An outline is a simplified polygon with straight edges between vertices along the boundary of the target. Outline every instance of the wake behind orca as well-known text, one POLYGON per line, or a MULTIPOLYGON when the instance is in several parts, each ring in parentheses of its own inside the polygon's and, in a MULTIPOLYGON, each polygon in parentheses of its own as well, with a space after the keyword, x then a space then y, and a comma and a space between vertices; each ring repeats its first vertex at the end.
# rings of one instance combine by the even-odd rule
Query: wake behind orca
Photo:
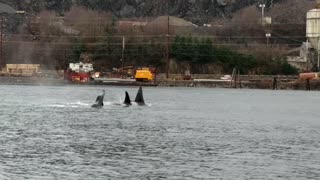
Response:
POLYGON ((90 107, 97 108, 102 108, 104 106, 103 99, 104 101, 105 91, 104 89, 103 92, 101 95, 97 96, 95 103, 96 104, 94 104, 90 107))

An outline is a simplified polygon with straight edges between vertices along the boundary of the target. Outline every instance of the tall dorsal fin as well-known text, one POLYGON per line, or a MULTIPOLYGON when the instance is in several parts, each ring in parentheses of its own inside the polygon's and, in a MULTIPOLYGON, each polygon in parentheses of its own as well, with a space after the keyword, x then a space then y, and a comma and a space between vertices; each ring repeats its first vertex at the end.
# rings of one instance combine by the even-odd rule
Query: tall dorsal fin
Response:
POLYGON ((141 85, 138 91, 137 95, 135 99, 135 102, 140 105, 144 105, 145 104, 143 96, 143 91, 141 85))
POLYGON ((97 102, 90 107, 100 108, 105 105, 104 104, 103 102, 105 94, 105 90, 104 89, 102 95, 97 96, 96 101, 97 102))
POLYGON ((126 90, 125 95, 125 99, 123 103, 127 105, 131 105, 131 101, 128 93, 126 90))

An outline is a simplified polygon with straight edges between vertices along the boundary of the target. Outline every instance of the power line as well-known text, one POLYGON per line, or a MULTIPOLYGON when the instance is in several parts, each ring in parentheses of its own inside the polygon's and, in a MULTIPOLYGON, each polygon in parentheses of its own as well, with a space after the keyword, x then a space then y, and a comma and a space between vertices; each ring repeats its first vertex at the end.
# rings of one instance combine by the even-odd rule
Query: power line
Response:
MULTIPOLYGON (((74 54, 74 50, 70 49, 64 49, 46 48, 27 48, 28 50, 32 50, 32 53, 45 54, 45 55, 53 53, 51 54, 53 54, 57 52, 62 52, 70 54, 74 54)), ((149 50, 134 48, 132 49, 127 49, 125 52, 126 55, 134 55, 153 54, 165 54, 165 50, 163 48, 163 51, 159 51, 159 49, 155 48, 149 50)), ((221 51, 221 48, 220 50, 216 50, 214 49, 208 53, 205 54, 201 53, 204 50, 199 50, 195 48, 191 50, 194 50, 198 53, 182 52, 174 52, 170 54, 174 54, 197 55, 202 55, 204 56, 209 54, 218 55, 226 55, 226 53, 218 53, 215 51, 221 51)), ((88 53, 94 55, 110 55, 108 56, 117 55, 122 55, 122 53, 121 49, 117 49, 109 52, 99 52, 99 50, 97 51, 90 51, 86 53, 88 53)), ((19 54, 20 50, 16 50, 17 54, 19 54)), ((246 54, 246 51, 244 51, 243 54, 246 54)), ((25 47, 22 51, 26 49, 25 47)), ((235 53, 237 52, 233 52, 231 53, 235 53)), ((226 51, 231 51, 229 50, 228 50, 226 51)))
MULTIPOLYGON (((119 38, 119 39, 123 37, 124 36, 127 38, 160 38, 167 37, 167 35, 114 35, 116 36, 104 35, 79 35, 40 35, 20 34, 14 34, 10 33, 12 34, 6 34, 7 36, 16 37, 33 37, 31 38, 41 37, 46 38, 44 37, 51 38, 119 38)), ((169 35, 169 37, 178 37, 205 38, 239 38, 244 39, 242 38, 252 39, 256 39, 265 38, 265 36, 246 36, 232 35, 228 36, 214 35, 201 35, 203 36, 197 35, 190 36, 188 35, 169 35)), ((306 38, 306 36, 284 36, 282 37, 293 38, 306 38)))
MULTIPOLYGON (((279 36, 281 38, 293 41, 302 43, 305 41, 300 41, 295 39, 289 38, 285 36, 283 36, 277 33, 273 32, 272 34, 279 36)), ((306 38, 306 37, 305 36, 305 38, 306 38)))
MULTIPOLYGON (((234 54, 226 54, 228 53, 223 54, 215 53, 209 54, 191 53, 174 53, 174 55, 180 55, 191 56, 193 55, 210 57, 215 58, 234 57, 238 59, 240 59, 240 57, 247 58, 251 56, 253 57, 253 55, 251 54, 244 54, 246 53, 240 54, 242 53, 234 54)), ((139 57, 139 56, 152 55, 163 55, 166 53, 152 52, 149 52, 145 53, 135 53, 125 54, 127 55, 139 57)), ((120 53, 115 53, 109 54, 111 53, 107 53, 91 54, 94 56, 100 56, 115 57, 119 57, 123 54, 119 52, 120 53)), ((39 51, 34 53, 34 56, 42 56, 40 55, 46 56, 50 56, 50 54, 48 55, 47 53, 43 53, 39 51)), ((18 55, 13 59, 19 59, 19 55, 18 55)), ((136 57, 131 57, 131 59, 134 59, 136 57)))
MULTIPOLYGON (((43 37, 56 38, 60 38, 64 37, 64 38, 68 37, 73 38, 121 38, 124 36, 122 35, 113 35, 115 36, 107 35, 73 35, 40 35, 22 34, 16 34, 10 33, 12 34, 6 34, 7 36, 22 37, 43 37)), ((152 37, 154 38, 158 37, 160 38, 166 36, 164 35, 129 35, 124 37, 135 38, 148 38, 152 37)))
MULTIPOLYGON (((111 43, 105 42, 101 43, 97 42, 93 43, 67 43, 49 42, 37 42, 19 41, 3 41, 4 43, 11 44, 34 44, 43 45, 47 44, 52 45, 122 45, 122 43, 121 42, 117 43, 111 43)), ((209 45, 215 46, 213 45, 237 46, 254 46, 265 45, 265 43, 233 43, 235 44, 229 43, 213 43, 209 45)), ((167 43, 165 42, 159 42, 155 43, 125 43, 128 45, 162 45, 167 43)), ((180 44, 193 45, 208 45, 208 43, 182 43, 180 44)), ((297 44, 279 43, 275 44, 278 45, 300 45, 302 44, 297 44)))
MULTIPOLYGON (((39 20, 52 21, 71 20, 82 20, 82 21, 76 21, 77 22, 85 22, 92 23, 92 20, 109 20, 111 21, 107 23, 111 23, 115 20, 116 24, 118 22, 126 22, 124 21, 131 22, 154 22, 154 20, 157 21, 167 21, 165 20, 157 20, 158 17, 152 18, 115 18, 117 19, 110 17, 88 17, 84 18, 78 17, 73 18, 71 17, 37 17, 33 19, 34 23, 40 23, 39 20), (88 21, 83 21, 84 20, 86 20, 88 21)), ((271 24, 273 24, 279 25, 277 24, 286 25, 298 25, 307 24, 300 21, 299 21, 295 23, 289 22, 291 21, 295 21, 298 19, 292 19, 286 18, 287 23, 283 22, 276 22, 276 21, 271 24)), ((238 22, 234 21, 232 22, 223 22, 211 23, 211 25, 215 25, 213 24, 219 25, 224 24, 222 25, 229 24, 252 24, 257 25, 257 23, 253 22, 238 22)), ((279 19, 282 21, 284 21, 282 19, 278 17, 279 18, 272 18, 276 20, 279 19)))
MULTIPOLYGON (((24 47, 20 49, 22 50, 20 51, 26 50, 34 52, 41 52, 45 53, 52 52, 58 52, 73 53, 76 51, 73 49, 59 49, 52 47, 53 48, 48 48, 30 47, 24 47)), ((136 52, 143 53, 151 51, 159 51, 159 49, 155 47, 154 48, 146 50, 147 49, 135 48, 128 48, 125 53, 132 53, 136 52)), ((86 52, 97 54, 96 52, 98 52, 102 50, 94 50, 92 51, 88 51, 86 52)), ((121 52, 121 49, 111 50, 112 54, 114 52, 121 52)), ((15 51, 19 53, 19 49, 16 48, 15 51)), ((102 51, 108 51, 108 50, 103 49, 102 51)), ((265 46, 265 44, 262 44, 262 46, 265 46)), ((214 48, 212 52, 215 52, 214 48)), ((194 50, 196 50, 195 48, 194 50)), ((162 53, 164 53, 163 51, 162 53)), ((164 49, 163 50, 164 52, 164 49)))

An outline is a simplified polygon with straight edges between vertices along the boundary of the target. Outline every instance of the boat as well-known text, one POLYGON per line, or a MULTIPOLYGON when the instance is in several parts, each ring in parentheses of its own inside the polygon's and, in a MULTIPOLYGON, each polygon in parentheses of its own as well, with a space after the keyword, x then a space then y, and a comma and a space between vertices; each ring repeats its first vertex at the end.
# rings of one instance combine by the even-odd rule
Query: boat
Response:
POLYGON ((93 65, 90 63, 84 63, 81 62, 77 63, 70 63, 68 68, 65 73, 65 79, 69 81, 69 82, 80 83, 86 83, 90 82, 91 78, 91 74, 94 73, 93 65))

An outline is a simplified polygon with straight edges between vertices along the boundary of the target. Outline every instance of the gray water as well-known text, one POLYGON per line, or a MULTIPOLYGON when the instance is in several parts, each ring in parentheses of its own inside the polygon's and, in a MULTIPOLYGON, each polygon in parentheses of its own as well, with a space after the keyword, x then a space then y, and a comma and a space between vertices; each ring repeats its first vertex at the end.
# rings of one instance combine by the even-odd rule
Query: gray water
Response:
POLYGON ((50 87, 24 86, 0 86, 0 179, 149 179, 320 179, 320 124, 319 111, 320 99, 319 92, 288 91, 242 90, 194 88, 144 88, 144 96, 148 106, 142 107, 137 106, 125 107, 114 105, 123 99, 125 90, 129 91, 133 100, 138 88, 126 87, 72 86, 50 87), (89 108, 102 89, 106 89, 105 106, 101 109, 89 108))

